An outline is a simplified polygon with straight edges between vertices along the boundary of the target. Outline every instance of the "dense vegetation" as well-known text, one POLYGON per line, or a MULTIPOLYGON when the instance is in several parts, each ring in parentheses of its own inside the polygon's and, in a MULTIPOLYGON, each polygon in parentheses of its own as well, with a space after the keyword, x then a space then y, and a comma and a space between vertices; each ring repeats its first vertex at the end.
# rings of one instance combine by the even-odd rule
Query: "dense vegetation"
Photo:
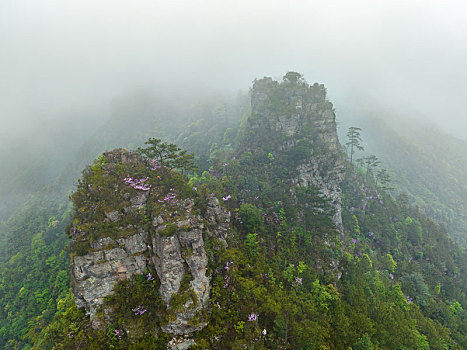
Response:
MULTIPOLYGON (((345 183, 345 207, 344 221, 347 238, 342 242, 333 226, 331 206, 312 188, 303 190, 294 201, 285 187, 271 195, 256 198, 258 183, 247 182, 243 170, 248 169, 253 178, 266 170, 247 161, 242 164, 234 161, 215 170, 225 173, 221 180, 207 175, 194 183, 203 191, 217 191, 219 196, 229 193, 231 197, 224 203, 233 213, 234 229, 229 240, 229 248, 221 251, 213 250, 212 271, 213 275, 212 310, 209 326, 197 335, 198 348, 241 348, 245 346, 261 349, 283 348, 304 349, 326 348, 345 349, 351 346, 357 349, 460 349, 466 347, 465 277, 465 254, 455 247, 439 228, 414 209, 395 201, 351 169, 345 183), (333 263, 338 261, 343 273, 339 280, 332 274, 338 272, 333 263), (305 203, 315 204, 306 208, 305 203)), ((85 339, 89 348, 106 349, 111 345, 123 349, 130 348, 128 339, 115 337, 114 325, 110 332, 101 332, 90 329, 87 318, 72 305, 47 328, 64 348, 74 347, 85 339), (66 336, 73 330, 73 338, 66 336)), ((145 348, 149 344, 158 349, 152 334, 132 343, 131 348, 145 348)), ((154 294, 155 288, 134 287, 147 282, 144 278, 132 282, 133 290, 154 294)), ((263 193, 270 193, 267 186, 274 186, 274 179, 261 182, 263 193)), ((116 298, 126 300, 124 285, 116 290, 116 298)), ((272 174, 279 174, 280 160, 276 165, 266 167, 272 174)), ((147 313, 143 322, 155 321, 153 313, 147 313)), ((152 300, 151 295, 144 295, 141 300, 152 300)), ((160 338, 162 349, 167 338, 160 338)))
POLYGON ((50 323, 59 308, 59 304, 70 295, 69 262, 69 255, 64 249, 68 243, 68 239, 64 233, 69 222, 72 206, 66 199, 66 193, 52 186, 48 186, 30 199, 19 212, 7 222, 3 223, 3 228, 9 234, 1 244, 1 259, 0 264, 2 268, 0 290, 0 302, 2 306, 0 313, 0 347, 7 349, 21 348, 27 343, 22 339, 32 328, 50 323))
POLYGON ((381 113, 371 113, 371 118, 362 118, 356 121, 363 129, 362 134, 367 154, 374 154, 379 157, 392 176, 392 186, 396 189, 395 193, 404 193, 411 205, 416 206, 427 216, 444 225, 453 239, 466 249, 467 245, 467 220, 466 213, 467 184, 465 177, 467 170, 467 143, 443 132, 434 126, 425 121, 415 121, 405 118, 392 118, 381 113))
MULTIPOLYGON (((196 335, 197 348, 318 349, 467 349, 466 254, 449 239, 444 229, 428 219, 404 197, 393 198, 366 168, 349 164, 343 187, 343 234, 338 232, 332 222, 333 207, 314 187, 300 188, 289 181, 297 165, 309 157, 308 149, 299 143, 292 151, 271 153, 273 136, 268 134, 259 139, 238 127, 239 117, 249 109, 223 108, 226 124, 214 123, 220 112, 215 108, 196 120, 181 134, 178 129, 169 136, 194 153, 200 173, 190 175, 190 180, 175 175, 179 186, 190 192, 193 185, 200 195, 214 193, 231 213, 232 228, 227 249, 210 249, 212 285, 210 324, 196 335), (255 153, 236 145, 240 143, 254 146, 255 153)), ((23 348, 56 349, 86 348, 97 349, 164 349, 169 337, 163 334, 146 334, 136 341, 128 339, 117 321, 104 331, 94 330, 84 312, 76 308, 69 286, 69 254, 63 249, 68 242, 64 229, 70 222, 71 208, 66 199, 67 187, 46 187, 34 196, 7 221, 2 222, 1 252, 0 317, 0 347, 7 349, 23 348)), ((114 298, 108 301, 117 307, 119 317, 135 318, 143 331, 152 323, 163 324, 167 316, 157 293, 158 281, 138 276, 117 286, 114 298), (151 309, 139 317, 123 306, 130 300, 153 300, 151 309)), ((101 168, 103 157, 94 161, 88 181, 97 187, 108 188, 101 168)), ((121 143, 137 148, 144 140, 140 135, 121 143)), ((103 207, 101 214, 112 206, 110 192, 104 191, 103 207)), ((142 176, 143 169, 123 169, 121 173, 142 176)), ((103 142, 107 144, 116 142, 109 133, 103 142)), ((89 214, 83 202, 77 209, 89 214)), ((80 188, 73 196, 79 202, 80 188)))

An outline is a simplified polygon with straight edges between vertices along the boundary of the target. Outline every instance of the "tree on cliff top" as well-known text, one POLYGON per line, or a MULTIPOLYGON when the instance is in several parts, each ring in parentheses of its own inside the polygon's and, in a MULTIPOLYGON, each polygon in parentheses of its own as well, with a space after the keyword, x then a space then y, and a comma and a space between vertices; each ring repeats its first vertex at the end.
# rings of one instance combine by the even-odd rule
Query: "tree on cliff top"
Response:
POLYGON ((292 84, 304 83, 305 81, 302 74, 301 74, 297 72, 289 71, 284 75, 283 80, 284 82, 288 82, 292 84))
POLYGON ((159 139, 154 138, 150 138, 144 143, 149 146, 145 148, 139 147, 137 150, 141 155, 147 158, 155 160, 159 166, 164 166, 171 169, 180 169, 182 172, 187 171, 192 171, 196 170, 193 159, 194 159, 194 153, 187 153, 187 151, 180 148, 174 144, 166 143, 159 139))

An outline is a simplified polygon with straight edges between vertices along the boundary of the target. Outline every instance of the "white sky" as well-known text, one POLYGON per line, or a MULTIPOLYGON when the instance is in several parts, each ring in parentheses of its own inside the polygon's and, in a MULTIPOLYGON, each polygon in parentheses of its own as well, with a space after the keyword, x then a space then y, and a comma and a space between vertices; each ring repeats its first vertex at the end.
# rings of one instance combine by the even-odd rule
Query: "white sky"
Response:
POLYGON ((139 0, 0 0, 0 135, 19 131, 18 124, 25 128, 34 120, 61 118, 86 112, 106 111, 113 98, 135 88, 146 87, 197 94, 201 90, 234 92, 240 89, 247 90, 255 77, 270 76, 279 78, 288 70, 301 71, 309 82, 318 81, 325 84, 339 114, 339 106, 357 110, 366 104, 377 104, 385 108, 435 121, 457 136, 467 139, 467 1, 369 0, 323 0, 319 1, 251 0, 167 1, 139 0))

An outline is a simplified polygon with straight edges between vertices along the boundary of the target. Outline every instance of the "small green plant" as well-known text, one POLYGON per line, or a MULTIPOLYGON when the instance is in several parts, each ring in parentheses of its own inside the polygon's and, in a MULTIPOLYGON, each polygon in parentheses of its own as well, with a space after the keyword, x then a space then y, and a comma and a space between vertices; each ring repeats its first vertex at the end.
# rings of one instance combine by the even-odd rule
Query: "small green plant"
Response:
POLYGON ((160 235, 165 236, 172 236, 176 234, 179 230, 179 228, 175 223, 169 222, 165 224, 165 228, 162 229, 158 231, 160 235))
POLYGON ((239 321, 238 323, 234 325, 234 327, 237 333, 243 333, 244 329, 245 322, 243 321, 239 321))

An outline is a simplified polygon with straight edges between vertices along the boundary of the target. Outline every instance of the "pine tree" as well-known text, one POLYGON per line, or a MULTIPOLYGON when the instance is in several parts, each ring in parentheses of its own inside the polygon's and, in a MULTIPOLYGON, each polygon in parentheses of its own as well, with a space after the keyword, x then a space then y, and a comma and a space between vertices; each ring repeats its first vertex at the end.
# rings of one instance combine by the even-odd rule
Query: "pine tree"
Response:
POLYGON ((364 162, 366 167, 366 180, 368 180, 368 177, 370 173, 373 173, 373 171, 380 163, 379 159, 374 155, 371 155, 364 158, 364 162))
POLYGON ((156 160, 161 165, 173 169, 179 169, 183 171, 194 171, 196 168, 193 161, 194 157, 194 153, 187 153, 187 151, 180 148, 174 144, 166 143, 159 139, 151 138, 144 143, 149 146, 145 148, 138 148, 139 153, 148 158, 156 160))
POLYGON ((346 144, 347 147, 350 146, 350 161, 351 165, 353 162, 353 154, 354 156, 356 150, 364 151, 364 147, 361 144, 362 140, 360 134, 361 128, 355 127, 350 127, 347 133, 348 142, 346 144))
POLYGON ((389 190, 394 189, 388 185, 391 183, 391 178, 389 174, 386 169, 380 169, 377 173, 375 177, 376 181, 376 186, 380 185, 382 189, 389 190))

